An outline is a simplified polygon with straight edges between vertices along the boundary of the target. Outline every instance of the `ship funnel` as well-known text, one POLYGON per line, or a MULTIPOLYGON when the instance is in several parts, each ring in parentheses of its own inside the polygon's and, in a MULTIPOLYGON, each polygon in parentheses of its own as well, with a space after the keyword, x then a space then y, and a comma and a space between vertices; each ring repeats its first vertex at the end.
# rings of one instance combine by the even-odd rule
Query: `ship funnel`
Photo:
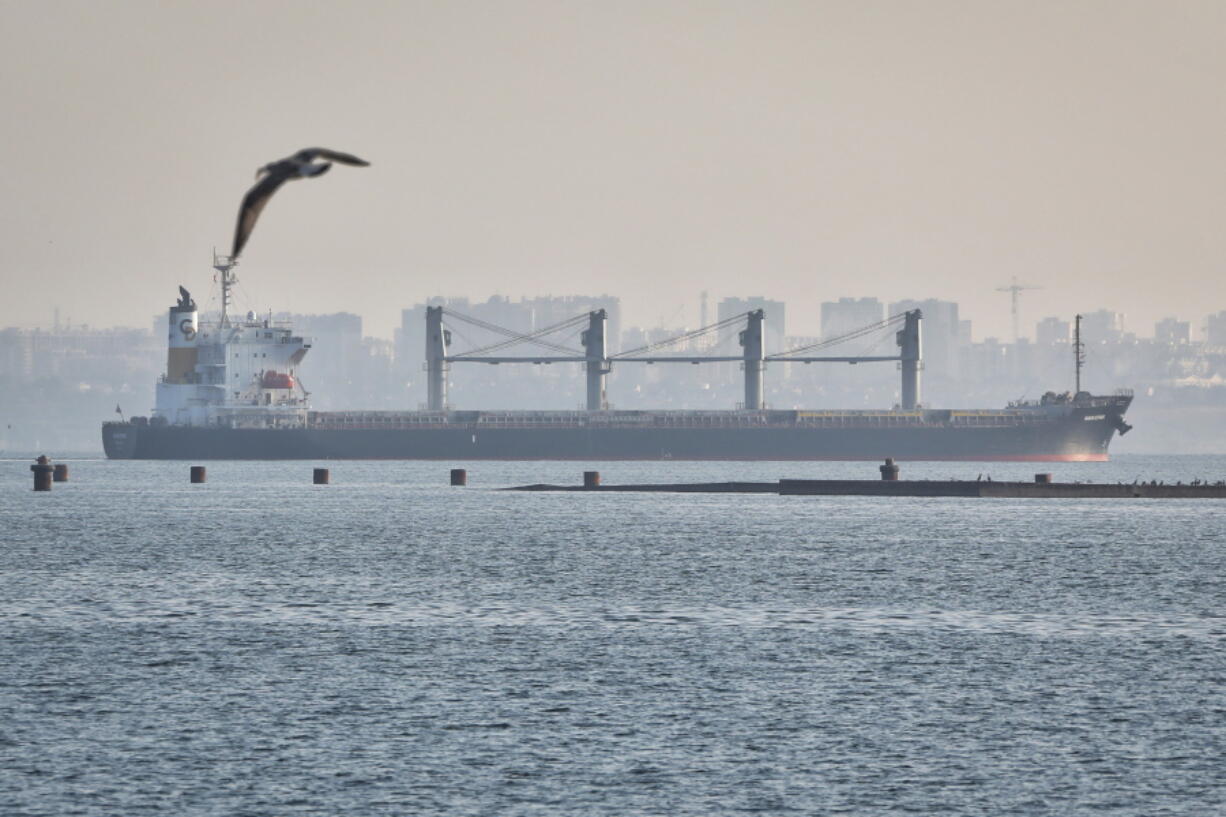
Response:
POLYGON ((196 338, 199 327, 197 307, 189 292, 180 285, 180 299, 168 312, 168 354, 166 376, 166 383, 189 383, 194 375, 197 360, 196 338))

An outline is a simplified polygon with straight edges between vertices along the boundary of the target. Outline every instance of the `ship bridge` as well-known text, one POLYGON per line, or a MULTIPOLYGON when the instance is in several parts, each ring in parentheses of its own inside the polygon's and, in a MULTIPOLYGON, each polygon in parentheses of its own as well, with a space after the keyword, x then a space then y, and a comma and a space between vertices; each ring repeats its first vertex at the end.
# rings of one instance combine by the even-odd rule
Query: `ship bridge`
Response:
POLYGON ((180 286, 180 300, 168 310, 168 357, 166 373, 157 385, 153 422, 177 425, 243 427, 278 427, 306 424, 307 395, 297 378, 297 369, 312 344, 294 332, 290 325, 248 312, 244 319, 230 316, 231 292, 236 280, 231 259, 215 256, 214 266, 221 274, 223 308, 216 322, 201 321, 194 299, 186 289, 180 286))

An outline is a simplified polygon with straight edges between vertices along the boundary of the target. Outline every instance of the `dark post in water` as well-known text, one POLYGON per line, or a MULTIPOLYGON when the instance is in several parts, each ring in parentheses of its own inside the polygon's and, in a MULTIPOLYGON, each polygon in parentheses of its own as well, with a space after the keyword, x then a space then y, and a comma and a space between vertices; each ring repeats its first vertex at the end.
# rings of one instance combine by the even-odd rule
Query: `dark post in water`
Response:
POLYGON ((599 487, 601 480, 599 471, 585 471, 583 474, 583 484, 585 489, 591 489, 599 487))
POLYGON ((33 473, 33 491, 51 491, 52 487, 52 479, 54 469, 49 460, 45 455, 40 455, 37 459, 35 465, 31 465, 30 468, 33 473))
POLYGON ((69 470, 67 464, 55 464, 53 474, 53 482, 67 482, 69 478, 69 470))
POLYGON ((203 466, 190 466, 190 484, 200 484, 206 482, 206 468, 203 466))
POLYGON ((315 468, 313 471, 313 484, 318 485, 327 485, 330 481, 330 473, 328 469, 324 468, 315 468))
POLYGON ((900 471, 899 466, 895 464, 894 458, 887 458, 884 465, 880 466, 881 479, 887 481, 898 481, 900 471))
POLYGON ((467 483, 467 474, 465 469, 451 469, 450 474, 450 484, 453 486, 465 486, 467 483))

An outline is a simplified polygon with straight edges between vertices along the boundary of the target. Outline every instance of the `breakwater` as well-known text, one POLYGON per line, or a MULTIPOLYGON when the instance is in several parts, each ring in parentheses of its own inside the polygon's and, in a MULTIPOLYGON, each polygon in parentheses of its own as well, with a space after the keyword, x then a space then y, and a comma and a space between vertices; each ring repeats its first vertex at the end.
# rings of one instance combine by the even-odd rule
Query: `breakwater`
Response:
POLYGON ((816 480, 781 479, 775 482, 662 483, 584 486, 574 485, 533 484, 506 489, 520 491, 567 491, 600 492, 626 491, 688 493, 767 493, 783 495, 836 496, 1024 498, 1067 499, 1106 498, 1179 499, 1194 498, 1226 499, 1226 483, 1168 484, 1154 482, 1129 484, 932 480, 816 480))

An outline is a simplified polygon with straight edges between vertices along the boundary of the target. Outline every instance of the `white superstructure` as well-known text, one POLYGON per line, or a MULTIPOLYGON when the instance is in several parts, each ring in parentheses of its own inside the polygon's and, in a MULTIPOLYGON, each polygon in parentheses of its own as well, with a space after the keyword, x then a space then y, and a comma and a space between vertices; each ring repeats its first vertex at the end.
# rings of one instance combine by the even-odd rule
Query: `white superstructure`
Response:
POLYGON ((153 423, 162 424, 243 428, 289 427, 306 425, 307 395, 297 380, 297 368, 311 345, 306 339, 295 335, 290 325, 249 314, 240 321, 229 317, 230 290, 236 280, 229 258, 217 258, 214 266, 222 275, 222 312, 217 323, 201 322, 196 305, 187 291, 180 286, 181 299, 168 310, 168 355, 166 372, 157 385, 153 423))

